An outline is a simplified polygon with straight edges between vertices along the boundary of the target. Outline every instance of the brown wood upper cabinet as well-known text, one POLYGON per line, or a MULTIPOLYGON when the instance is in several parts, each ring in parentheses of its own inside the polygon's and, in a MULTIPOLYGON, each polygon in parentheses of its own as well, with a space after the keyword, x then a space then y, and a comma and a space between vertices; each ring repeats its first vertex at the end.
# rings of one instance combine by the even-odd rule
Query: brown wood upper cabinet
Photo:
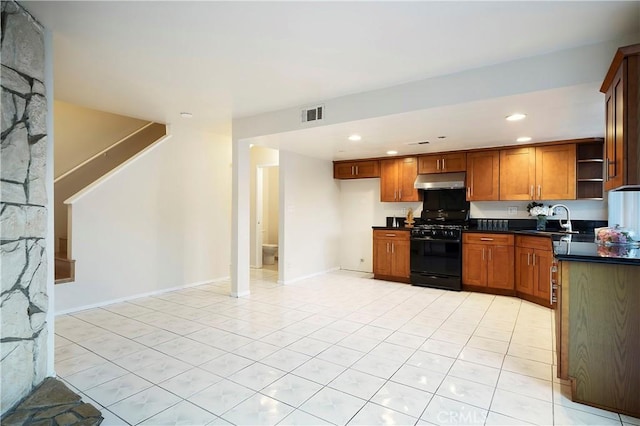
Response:
POLYGON ((376 178, 380 176, 380 172, 379 161, 375 160, 365 160, 363 161, 348 161, 334 162, 334 179, 346 179, 369 178, 376 178))
POLYGON ((425 155, 418 157, 418 173, 421 174, 440 173, 447 172, 464 172, 466 169, 466 153, 446 153, 442 154, 425 155))
POLYGON ((600 91, 605 93, 606 126, 605 131, 605 191, 624 185, 640 184, 640 48, 640 44, 619 48, 611 64, 600 91))
POLYGON ((562 144, 537 147, 506 149, 500 151, 500 200, 567 200, 576 199, 576 144, 562 144))
POLYGON ((467 155, 466 177, 467 181, 467 201, 494 201, 499 199, 499 190, 500 156, 499 151, 484 151, 469 153, 467 155))
POLYGON ((418 190, 414 188, 414 183, 418 173, 418 162, 416 157, 406 157, 404 158, 380 160, 380 173, 381 175, 380 184, 381 202, 408 202, 420 200, 418 190))

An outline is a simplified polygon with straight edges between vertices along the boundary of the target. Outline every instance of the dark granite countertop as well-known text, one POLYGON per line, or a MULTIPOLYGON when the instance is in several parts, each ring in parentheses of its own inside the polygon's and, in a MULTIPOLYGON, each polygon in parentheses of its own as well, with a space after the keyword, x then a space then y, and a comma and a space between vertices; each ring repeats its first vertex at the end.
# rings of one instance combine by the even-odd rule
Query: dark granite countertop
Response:
POLYGON ((377 230, 399 231, 410 231, 411 229, 412 228, 402 227, 397 227, 377 226, 373 226, 372 229, 377 230))
POLYGON ((580 239, 571 239, 571 241, 562 241, 560 237, 553 237, 553 244, 555 257, 559 260, 565 261, 593 262, 615 264, 631 264, 640 266, 640 248, 635 248, 627 246, 606 246, 595 243, 593 237, 588 241, 580 239))

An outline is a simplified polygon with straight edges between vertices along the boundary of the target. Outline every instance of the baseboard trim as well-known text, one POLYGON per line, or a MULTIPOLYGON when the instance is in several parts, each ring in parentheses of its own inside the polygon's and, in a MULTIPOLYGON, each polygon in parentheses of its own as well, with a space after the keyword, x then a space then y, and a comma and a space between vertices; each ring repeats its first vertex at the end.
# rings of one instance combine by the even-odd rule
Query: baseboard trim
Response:
POLYGON ((150 292, 133 295, 115 299, 112 299, 95 303, 58 311, 53 315, 57 316, 64 315, 90 309, 94 309, 113 304, 125 302, 133 300, 165 293, 183 289, 195 287, 208 284, 213 284, 224 281, 227 281, 231 278, 227 276, 210 280, 206 280, 163 289, 150 292))
POLYGON ((283 285, 288 285, 293 284, 300 281, 311 278, 327 274, 328 273, 338 271, 342 268, 339 267, 335 267, 322 271, 295 278, 290 280, 278 280, 277 283, 283 285))

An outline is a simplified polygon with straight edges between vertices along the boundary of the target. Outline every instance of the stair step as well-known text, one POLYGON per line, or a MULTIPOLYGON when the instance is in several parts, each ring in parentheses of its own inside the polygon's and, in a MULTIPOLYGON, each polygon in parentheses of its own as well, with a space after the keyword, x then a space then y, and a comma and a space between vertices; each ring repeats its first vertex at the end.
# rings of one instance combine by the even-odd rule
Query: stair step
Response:
POLYGON ((55 284, 67 283, 75 281, 75 260, 65 258, 67 256, 60 253, 56 253, 54 258, 55 266, 54 268, 55 272, 55 284))

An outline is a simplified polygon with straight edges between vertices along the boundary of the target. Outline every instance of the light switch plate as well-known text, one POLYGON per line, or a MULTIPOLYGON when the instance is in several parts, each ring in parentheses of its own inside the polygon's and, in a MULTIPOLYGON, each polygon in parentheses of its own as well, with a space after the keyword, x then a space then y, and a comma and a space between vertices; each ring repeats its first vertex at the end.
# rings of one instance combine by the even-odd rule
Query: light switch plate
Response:
POLYGON ((518 209, 516 206, 510 206, 512 207, 508 207, 508 215, 517 215, 518 209))

